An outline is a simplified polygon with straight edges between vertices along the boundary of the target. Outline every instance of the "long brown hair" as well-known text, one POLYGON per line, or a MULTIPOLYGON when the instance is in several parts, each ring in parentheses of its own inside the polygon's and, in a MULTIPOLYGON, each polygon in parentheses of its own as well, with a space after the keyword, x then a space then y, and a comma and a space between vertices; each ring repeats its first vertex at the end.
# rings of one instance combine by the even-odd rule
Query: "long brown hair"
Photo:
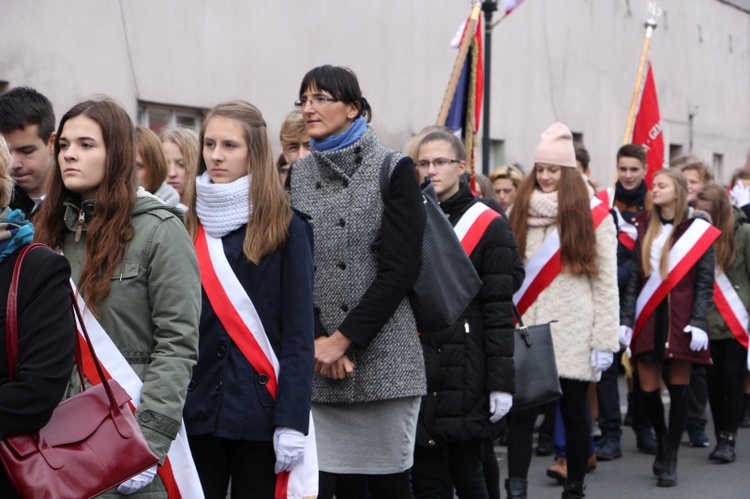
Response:
MULTIPOLYGON (((576 168, 561 167, 561 177, 557 184, 558 200, 558 210, 556 221, 560 237, 561 251, 561 259, 566 271, 576 275, 595 275, 599 272, 596 262, 597 256, 596 239, 591 212, 589 195, 583 177, 576 168)), ((535 190, 541 190, 536 177, 536 164, 534 169, 520 185, 516 199, 509 217, 512 230, 518 243, 520 254, 525 258, 529 208, 531 196, 535 190)))
POLYGON ((723 272, 730 268, 734 260, 735 254, 735 242, 734 238, 735 226, 735 222, 733 210, 726 189, 718 183, 710 183, 703 188, 697 195, 698 200, 710 203, 710 208, 708 212, 711 217, 713 225, 721 230, 721 234, 714 245, 717 265, 723 272))
MULTIPOLYGON (((663 279, 666 279, 668 272, 668 256, 676 228, 681 224, 687 214, 687 182, 686 178, 680 170, 673 168, 659 170, 654 176, 652 182, 655 182, 658 176, 666 176, 670 178, 674 184, 676 197, 675 208, 675 216, 671 233, 663 247, 661 252, 659 270, 663 279)), ((643 240, 641 248, 641 263, 645 276, 649 277, 653 270, 651 267, 650 257, 651 249, 654 239, 659 235, 661 228, 661 209, 658 205, 654 204, 651 210, 651 216, 643 240)))
POLYGON ((64 219, 66 209, 64 202, 71 201, 83 207, 80 194, 68 190, 63 183, 59 165, 60 146, 59 142, 65 123, 70 119, 80 116, 84 116, 96 122, 101 129, 106 153, 104 177, 96 193, 94 214, 87 227, 83 268, 78 283, 79 292, 86 297, 87 305, 95 314, 98 310, 98 306, 109 294, 111 276, 120 262, 124 259, 126 246, 133 236, 133 228, 130 219, 136 202, 135 173, 135 145, 133 124, 125 110, 111 98, 103 98, 81 102, 69 110, 61 119, 55 140, 54 149, 55 166, 50 175, 48 194, 35 221, 35 240, 57 249, 62 248, 67 230, 64 219))
MULTIPOLYGON (((208 113, 200 132, 200 150, 198 165, 198 175, 202 174, 207 168, 202 152, 206 127, 211 119, 218 116, 234 120, 242 126, 248 148, 248 159, 247 172, 252 178, 249 195, 253 208, 252 215, 248 221, 243 247, 243 252, 251 263, 258 264, 263 257, 284 246, 292 213, 289 198, 279 181, 265 121, 260 111, 250 103, 240 100, 234 100, 217 105, 208 113)), ((195 238, 199 221, 196 214, 196 197, 193 193, 187 201, 188 208, 186 226, 192 238, 195 238)))

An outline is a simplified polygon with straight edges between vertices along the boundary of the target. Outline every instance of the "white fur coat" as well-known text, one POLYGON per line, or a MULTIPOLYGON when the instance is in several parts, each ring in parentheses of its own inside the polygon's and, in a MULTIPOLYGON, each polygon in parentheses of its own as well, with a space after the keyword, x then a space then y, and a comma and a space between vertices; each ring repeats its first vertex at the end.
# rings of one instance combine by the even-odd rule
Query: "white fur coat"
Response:
MULTIPOLYGON (((551 327, 559 377, 587 381, 599 381, 600 374, 594 372, 590 364, 591 349, 615 352, 619 350, 618 334, 619 316, 619 296, 617 280, 617 246, 616 231, 612 216, 607 216, 595 231, 596 236, 599 274, 595 276, 583 276, 566 273, 564 269, 542 293, 523 316, 524 324, 531 325, 557 320, 551 327)), ((557 227, 552 221, 547 225, 528 227, 525 257, 527 261, 539 248, 547 236, 557 227)))

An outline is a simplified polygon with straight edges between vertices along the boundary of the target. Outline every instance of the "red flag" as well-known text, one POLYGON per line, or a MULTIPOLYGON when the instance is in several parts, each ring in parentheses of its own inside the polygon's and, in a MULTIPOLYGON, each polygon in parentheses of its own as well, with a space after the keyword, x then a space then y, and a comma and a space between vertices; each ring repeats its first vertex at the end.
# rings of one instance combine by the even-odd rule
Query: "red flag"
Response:
POLYGON ((632 139, 632 143, 642 145, 646 148, 648 170, 645 179, 650 189, 654 174, 664 167, 665 148, 663 130, 651 65, 649 61, 646 77, 639 108, 636 116, 632 139))

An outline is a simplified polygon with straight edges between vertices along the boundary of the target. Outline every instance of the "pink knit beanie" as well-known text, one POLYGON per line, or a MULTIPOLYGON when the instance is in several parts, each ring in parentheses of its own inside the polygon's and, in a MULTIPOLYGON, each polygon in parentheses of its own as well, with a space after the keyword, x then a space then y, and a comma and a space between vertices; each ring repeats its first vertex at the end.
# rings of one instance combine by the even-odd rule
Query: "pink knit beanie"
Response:
POLYGON ((576 161, 574 148, 572 134, 568 127, 560 122, 556 122, 549 126, 541 135, 541 142, 537 148, 535 159, 535 163, 542 163, 562 166, 576 168, 576 161))

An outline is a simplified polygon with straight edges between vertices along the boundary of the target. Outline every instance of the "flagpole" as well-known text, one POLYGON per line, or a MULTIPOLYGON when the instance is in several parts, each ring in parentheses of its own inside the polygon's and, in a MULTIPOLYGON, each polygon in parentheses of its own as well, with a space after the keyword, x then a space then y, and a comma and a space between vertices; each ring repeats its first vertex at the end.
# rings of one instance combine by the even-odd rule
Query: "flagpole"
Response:
POLYGON ((494 26, 492 23, 493 12, 497 10, 497 1, 487 0, 482 1, 482 10, 485 15, 484 61, 483 120, 482 143, 482 173, 486 175, 490 172, 490 121, 491 73, 492 30, 494 26))
POLYGON ((657 26, 656 20, 661 14, 661 9, 657 6, 656 2, 649 2, 648 7, 649 17, 645 23, 646 32, 644 38, 641 56, 639 63, 638 70, 627 119, 627 122, 622 143, 623 145, 628 144, 631 140, 634 122, 643 83, 643 77, 650 47, 651 38, 654 30, 657 26))
POLYGON ((471 43, 475 33, 476 26, 481 10, 481 4, 474 4, 471 15, 463 34, 458 55, 442 102, 436 124, 444 126, 458 83, 464 63, 468 54, 471 43))

